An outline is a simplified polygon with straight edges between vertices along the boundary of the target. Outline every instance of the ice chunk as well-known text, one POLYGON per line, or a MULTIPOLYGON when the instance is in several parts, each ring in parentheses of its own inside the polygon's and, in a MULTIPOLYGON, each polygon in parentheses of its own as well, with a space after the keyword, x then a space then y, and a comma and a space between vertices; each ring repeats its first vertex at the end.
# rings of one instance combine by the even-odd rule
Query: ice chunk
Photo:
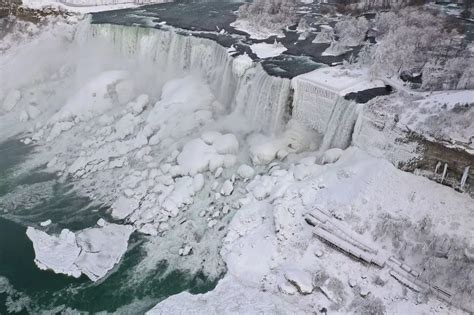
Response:
POLYGON ((96 281, 105 276, 121 258, 127 249, 129 237, 133 231, 132 227, 128 225, 109 224, 104 221, 102 226, 98 228, 90 228, 74 233, 66 229, 62 230, 59 236, 51 236, 43 232, 30 227, 27 228, 27 235, 33 243, 33 247, 35 251, 35 262, 40 269, 50 269, 57 273, 61 273, 78 278, 84 272, 91 280, 96 281))
POLYGON ((178 164, 182 167, 185 172, 192 175, 208 170, 210 160, 215 156, 215 151, 213 147, 206 144, 203 140, 199 139, 194 139, 187 143, 183 148, 182 152, 178 155, 177 160, 178 164))
POLYGON ((322 164, 334 163, 339 159, 343 152, 343 150, 338 148, 333 148, 324 152, 321 161, 322 164))
POLYGON ((80 247, 76 243, 76 238, 74 233, 66 229, 62 230, 59 236, 51 236, 44 232, 28 227, 26 233, 29 238, 33 243, 33 247, 35 252, 35 262, 39 268, 43 270, 50 269, 57 273, 61 273, 78 278, 81 274, 81 272, 75 264, 76 261, 81 251, 80 247))
POLYGON ((312 278, 311 274, 307 272, 302 270, 290 269, 285 272, 285 277, 290 283, 294 285, 301 294, 309 294, 313 291, 313 287, 312 278))
POLYGON ((238 168, 237 173, 240 177, 246 179, 251 178, 254 176, 255 172, 253 168, 245 164, 243 164, 238 168))
POLYGON ((230 196, 228 195, 232 194, 234 188, 232 182, 230 180, 226 180, 223 185, 221 189, 221 194, 225 196, 230 196))
POLYGON ((275 41, 276 42, 272 44, 266 43, 259 43, 251 45, 250 47, 255 54, 260 58, 268 58, 277 56, 281 54, 288 49, 282 44, 275 41))
POLYGON ((40 226, 45 227, 51 224, 53 222, 49 219, 40 223, 40 226))
POLYGON ((134 211, 138 208, 139 204, 139 201, 133 198, 128 198, 124 196, 120 196, 114 203, 112 206, 112 214, 111 212, 112 217, 113 217, 117 219, 123 219, 130 215, 134 211))
POLYGON ((213 144, 214 147, 219 154, 233 154, 238 152, 239 147, 239 143, 235 135, 231 134, 226 134, 216 138, 213 144))
POLYGON ((78 244, 82 250, 75 263, 83 273, 87 275, 92 281, 96 281, 104 277, 120 260, 123 255, 127 250, 129 237, 133 231, 132 227, 128 225, 108 224, 100 228, 91 228, 83 230, 77 233, 76 239, 78 244))

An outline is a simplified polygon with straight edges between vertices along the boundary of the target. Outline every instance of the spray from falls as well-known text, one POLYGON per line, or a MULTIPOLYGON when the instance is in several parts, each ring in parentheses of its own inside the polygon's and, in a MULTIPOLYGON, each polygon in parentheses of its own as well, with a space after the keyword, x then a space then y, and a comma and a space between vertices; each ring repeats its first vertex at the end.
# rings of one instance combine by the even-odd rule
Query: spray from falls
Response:
POLYGON ((287 110, 287 101, 290 95, 290 80, 283 78, 271 76, 258 64, 251 67, 242 72, 235 70, 233 66, 234 59, 228 52, 226 48, 211 40, 164 30, 103 24, 93 24, 87 40, 102 42, 110 42, 117 53, 144 62, 149 62, 155 67, 154 71, 161 73, 166 77, 173 77, 182 76, 192 73, 197 74, 204 78, 213 91, 218 101, 223 105, 227 112, 242 114, 252 125, 257 130, 272 134, 281 130, 285 122, 287 110))

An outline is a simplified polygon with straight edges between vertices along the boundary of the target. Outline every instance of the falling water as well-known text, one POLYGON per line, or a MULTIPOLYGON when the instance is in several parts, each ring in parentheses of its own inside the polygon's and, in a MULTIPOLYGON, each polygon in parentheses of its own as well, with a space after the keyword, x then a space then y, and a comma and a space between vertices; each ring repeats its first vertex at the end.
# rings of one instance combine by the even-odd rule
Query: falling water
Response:
POLYGON ((149 60, 156 67, 156 71, 162 72, 166 76, 181 76, 191 73, 197 73, 205 79, 210 86, 219 102, 223 104, 229 113, 235 111, 242 113, 253 125, 255 129, 270 133, 275 133, 281 130, 286 116, 288 99, 290 94, 290 80, 283 78, 271 76, 259 65, 254 66, 246 70, 244 74, 236 73, 232 66, 234 61, 225 48, 212 40, 179 34, 173 31, 105 24, 94 24, 87 40, 106 41, 112 42, 113 49, 123 55, 137 59, 144 62, 149 60))

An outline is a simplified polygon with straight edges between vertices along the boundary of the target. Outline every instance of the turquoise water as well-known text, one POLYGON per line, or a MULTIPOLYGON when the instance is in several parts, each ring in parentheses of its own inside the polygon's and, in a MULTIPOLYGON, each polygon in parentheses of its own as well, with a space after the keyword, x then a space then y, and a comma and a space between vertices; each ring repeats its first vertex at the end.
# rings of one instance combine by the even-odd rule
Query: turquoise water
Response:
POLYGON ((12 311, 11 302, 17 300, 17 314, 32 314, 46 311, 56 313, 67 307, 77 310, 92 313, 101 311, 114 312, 125 314, 142 314, 161 300, 171 295, 187 290, 193 293, 203 293, 214 288, 217 281, 211 281, 202 274, 190 274, 176 270, 165 262, 158 263, 155 269, 146 274, 137 274, 137 267, 145 254, 142 244, 147 240, 139 234, 132 234, 129 244, 129 248, 118 267, 104 280, 94 283, 84 276, 78 279, 38 269, 34 262, 34 253, 32 244, 25 234, 28 225, 38 226, 39 222, 50 218, 54 223, 45 230, 49 233, 57 233, 63 228, 77 230, 94 225, 98 218, 106 216, 107 207, 95 204, 90 199, 75 194, 71 189, 71 184, 59 182, 54 175, 46 173, 40 168, 23 175, 15 172, 17 166, 22 164, 32 149, 15 140, 0 144, 0 227, 0 314, 7 314, 12 311), (12 206, 4 200, 9 196, 16 193, 22 197, 12 206), (2 290, 1 277, 7 278, 10 285, 7 293, 2 290), (23 202, 36 192, 40 192, 33 202, 23 202))

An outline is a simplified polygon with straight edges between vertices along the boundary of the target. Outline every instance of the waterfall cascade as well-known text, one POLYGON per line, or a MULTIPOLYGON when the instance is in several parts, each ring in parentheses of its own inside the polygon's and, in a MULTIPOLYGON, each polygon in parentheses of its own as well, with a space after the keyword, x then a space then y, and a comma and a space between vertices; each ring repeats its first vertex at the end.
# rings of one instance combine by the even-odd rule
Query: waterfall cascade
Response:
POLYGON ((320 86, 313 82, 295 78, 291 80, 269 75, 260 64, 255 63, 244 68, 235 65, 236 61, 226 48, 211 40, 180 33, 174 31, 106 24, 93 24, 85 39, 112 43, 112 49, 120 55, 137 59, 141 62, 150 62, 163 76, 168 77, 197 73, 205 79, 227 112, 242 114, 255 129, 270 134, 274 134, 282 130, 290 115, 288 104, 294 91, 292 117, 304 126, 317 132, 321 137, 320 148, 325 150, 334 147, 345 148, 351 144, 353 128, 357 119, 359 106, 342 98, 340 94, 326 87, 320 86))
POLYGON ((156 71, 161 72, 165 76, 177 76, 192 73, 197 73, 205 79, 210 86, 219 102, 223 104, 227 112, 237 112, 245 115, 247 119, 253 123, 255 129, 270 133, 275 133, 281 129, 287 116, 287 102, 290 95, 290 80, 269 75, 258 63, 242 71, 233 66, 235 59, 231 56, 226 48, 211 40, 164 30, 103 24, 94 24, 88 40, 108 41, 112 43, 113 49, 120 54, 127 56, 133 56, 143 62, 148 61, 156 67, 156 71))
POLYGON ((345 149, 351 144, 353 132, 359 113, 361 107, 353 101, 345 100, 338 92, 304 79, 296 78, 292 84, 295 91, 293 105, 293 117, 304 125, 314 130, 321 135, 322 140, 319 147, 322 151, 332 148, 338 148, 345 149))

